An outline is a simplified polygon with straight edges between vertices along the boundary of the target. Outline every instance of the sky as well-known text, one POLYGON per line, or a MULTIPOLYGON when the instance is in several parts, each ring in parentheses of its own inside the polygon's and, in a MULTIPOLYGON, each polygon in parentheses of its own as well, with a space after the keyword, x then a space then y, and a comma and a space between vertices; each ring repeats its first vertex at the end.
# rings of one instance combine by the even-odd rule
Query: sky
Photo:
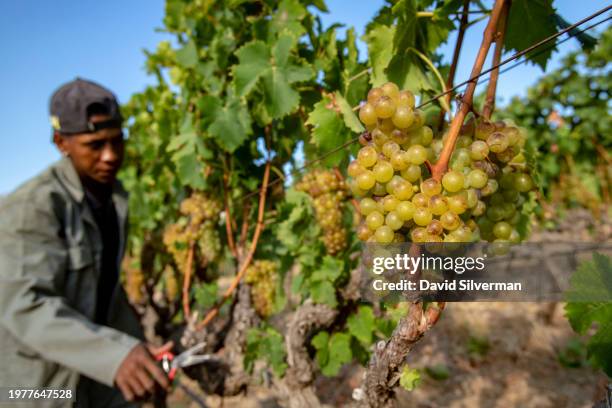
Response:
MULTIPOLYGON (((132 93, 140 91, 155 80, 145 74, 143 49, 155 49, 157 42, 170 37, 155 30, 162 27, 164 0, 108 0, 104 2, 89 0, 21 0, 0 2, 0 49, 3 57, 0 66, 0 87, 3 95, 0 105, 0 195, 8 193, 59 158, 59 154, 50 141, 51 134, 48 116, 48 100, 53 91, 62 84, 78 76, 96 81, 114 91, 121 103, 126 102, 132 93)), ((384 0, 326 0, 330 13, 321 15, 324 25, 339 22, 355 27, 359 35, 363 35, 366 24, 382 4, 384 0)), ((499 81, 498 94, 502 102, 516 95, 522 95, 543 73, 539 67, 525 64, 504 74, 499 81)), ((467 79, 480 42, 485 21, 471 27, 467 32, 456 77, 457 82, 467 79)), ((607 2, 603 0, 576 1, 572 0, 556 0, 553 5, 567 21, 574 22, 606 6, 607 2)), ((563 55, 578 48, 578 43, 573 39, 561 45, 546 70, 554 69, 563 55)), ((441 49, 448 61, 452 55, 455 39, 454 34, 441 49)), ((360 51, 365 58, 366 45, 360 44, 360 51)))

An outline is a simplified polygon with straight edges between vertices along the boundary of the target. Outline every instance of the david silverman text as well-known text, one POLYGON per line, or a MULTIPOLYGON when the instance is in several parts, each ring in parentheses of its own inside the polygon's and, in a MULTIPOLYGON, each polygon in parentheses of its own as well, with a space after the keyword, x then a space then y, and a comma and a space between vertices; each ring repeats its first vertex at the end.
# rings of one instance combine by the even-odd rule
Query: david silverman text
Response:
POLYGON ((424 279, 418 280, 418 286, 416 281, 402 280, 395 282, 386 282, 382 280, 374 280, 372 284, 374 289, 378 291, 397 291, 432 290, 449 291, 462 290, 475 291, 479 290, 492 291, 522 291, 522 284, 519 282, 479 282, 467 279, 455 281, 433 282, 424 279))

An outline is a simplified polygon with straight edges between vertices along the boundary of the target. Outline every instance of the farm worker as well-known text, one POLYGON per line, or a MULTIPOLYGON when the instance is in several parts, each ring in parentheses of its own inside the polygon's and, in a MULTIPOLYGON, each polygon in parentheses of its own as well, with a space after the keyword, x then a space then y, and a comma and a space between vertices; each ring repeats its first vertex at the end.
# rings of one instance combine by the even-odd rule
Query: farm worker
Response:
MULTIPOLYGON (((167 378, 152 356, 161 351, 143 342, 142 329, 118 279, 120 266, 126 242, 127 194, 116 177, 122 163, 124 151, 121 116, 116 98, 110 91, 90 81, 77 79, 60 87, 51 98, 50 107, 53 141, 64 157, 5 198, 0 202, 0 387, 48 388, 71 391, 77 399, 59 406, 98 407, 131 406, 126 400, 137 400, 153 390, 156 382, 164 389, 169 386, 167 378)), ((30 406, 45 406, 43 400, 32 401, 30 406)))

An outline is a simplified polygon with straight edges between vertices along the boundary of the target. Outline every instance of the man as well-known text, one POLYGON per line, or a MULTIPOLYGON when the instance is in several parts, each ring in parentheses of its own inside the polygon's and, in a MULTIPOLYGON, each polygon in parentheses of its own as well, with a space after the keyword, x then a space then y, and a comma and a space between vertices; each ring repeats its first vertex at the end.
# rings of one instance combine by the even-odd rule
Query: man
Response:
MULTIPOLYGON (((54 143, 65 157, 3 199, 0 205, 0 387, 52 388, 72 391, 77 401, 65 402, 59 406, 103 407, 125 406, 150 394, 158 384, 165 389, 169 381, 152 356, 162 350, 142 343, 142 330, 119 282, 119 269, 126 241, 127 195, 116 177, 123 160, 124 144, 119 107, 113 94, 97 84, 79 78, 58 89, 51 99, 50 108, 54 143)), ((45 406, 43 400, 31 401, 31 406, 45 406)), ((46 403, 50 406, 58 406, 56 401, 46 403)))

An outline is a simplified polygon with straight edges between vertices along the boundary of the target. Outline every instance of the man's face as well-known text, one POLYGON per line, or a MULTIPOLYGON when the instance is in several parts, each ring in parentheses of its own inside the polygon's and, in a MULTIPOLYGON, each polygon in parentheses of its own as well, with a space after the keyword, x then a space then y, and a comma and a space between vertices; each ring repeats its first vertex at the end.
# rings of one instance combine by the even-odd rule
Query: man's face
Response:
MULTIPOLYGON (((102 184, 111 184, 116 180, 116 176, 122 163, 124 154, 124 143, 122 130, 118 128, 106 128, 93 133, 85 133, 66 136, 55 133, 54 141, 61 152, 69 156, 77 172, 81 178, 89 179, 102 184)), ((111 118, 106 115, 94 115, 89 119, 93 123, 102 122, 111 118)))

